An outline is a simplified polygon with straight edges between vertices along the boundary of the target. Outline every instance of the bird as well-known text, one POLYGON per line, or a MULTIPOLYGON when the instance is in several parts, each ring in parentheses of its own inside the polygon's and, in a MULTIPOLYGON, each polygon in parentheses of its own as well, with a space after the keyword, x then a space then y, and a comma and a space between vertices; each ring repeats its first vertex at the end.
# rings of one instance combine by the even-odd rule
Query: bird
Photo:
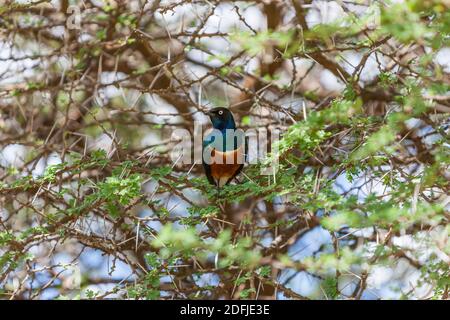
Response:
POLYGON ((214 130, 203 139, 203 153, 202 160, 205 174, 210 184, 214 185, 219 190, 223 187, 231 182, 242 170, 247 156, 247 145, 245 136, 242 130, 236 128, 236 124, 232 112, 226 108, 222 107, 216 107, 205 113, 210 117, 210 119, 214 130), (219 138, 221 138, 222 143, 220 143, 219 138))

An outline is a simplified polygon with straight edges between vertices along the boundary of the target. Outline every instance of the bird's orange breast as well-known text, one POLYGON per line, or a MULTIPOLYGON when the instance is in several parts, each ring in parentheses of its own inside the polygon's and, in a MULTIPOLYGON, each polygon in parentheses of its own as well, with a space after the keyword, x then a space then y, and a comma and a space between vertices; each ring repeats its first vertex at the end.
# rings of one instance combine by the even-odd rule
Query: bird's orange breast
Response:
POLYGON ((210 165, 211 171, 211 176, 218 182, 219 186, 223 185, 231 178, 232 178, 243 164, 244 155, 241 148, 231 151, 222 152, 214 149, 211 152, 211 156, 212 160, 210 165))

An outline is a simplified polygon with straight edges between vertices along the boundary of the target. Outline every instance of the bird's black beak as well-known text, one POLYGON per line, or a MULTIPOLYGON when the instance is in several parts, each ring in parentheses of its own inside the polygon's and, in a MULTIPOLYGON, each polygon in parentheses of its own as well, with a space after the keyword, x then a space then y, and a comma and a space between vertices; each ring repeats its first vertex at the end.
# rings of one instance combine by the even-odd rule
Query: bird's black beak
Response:
POLYGON ((211 117, 212 115, 213 117, 213 113, 210 111, 206 111, 205 113, 206 115, 211 117))

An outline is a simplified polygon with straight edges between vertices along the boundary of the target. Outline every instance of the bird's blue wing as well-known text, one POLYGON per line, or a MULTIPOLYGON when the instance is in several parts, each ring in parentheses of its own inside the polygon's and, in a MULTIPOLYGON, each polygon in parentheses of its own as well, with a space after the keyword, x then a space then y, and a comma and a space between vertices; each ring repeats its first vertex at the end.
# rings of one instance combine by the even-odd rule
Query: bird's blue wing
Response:
POLYGON ((204 150, 214 142, 214 136, 210 135, 209 135, 203 140, 202 149, 202 163, 204 168, 205 174, 210 184, 215 185, 216 185, 216 183, 211 174, 211 166, 205 161, 204 154, 204 150))

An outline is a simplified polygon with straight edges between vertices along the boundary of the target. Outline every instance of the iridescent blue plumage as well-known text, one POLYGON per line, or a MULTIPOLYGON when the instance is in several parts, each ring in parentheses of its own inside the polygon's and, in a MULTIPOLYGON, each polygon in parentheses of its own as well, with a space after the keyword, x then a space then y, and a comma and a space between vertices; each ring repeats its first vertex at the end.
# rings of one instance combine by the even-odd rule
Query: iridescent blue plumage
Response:
POLYGON ((240 173, 244 165, 245 153, 245 138, 242 130, 237 129, 232 113, 227 108, 215 108, 208 112, 214 129, 203 141, 203 165, 209 182, 219 188, 227 184, 240 173), (219 159, 223 159, 222 163, 219 159))

